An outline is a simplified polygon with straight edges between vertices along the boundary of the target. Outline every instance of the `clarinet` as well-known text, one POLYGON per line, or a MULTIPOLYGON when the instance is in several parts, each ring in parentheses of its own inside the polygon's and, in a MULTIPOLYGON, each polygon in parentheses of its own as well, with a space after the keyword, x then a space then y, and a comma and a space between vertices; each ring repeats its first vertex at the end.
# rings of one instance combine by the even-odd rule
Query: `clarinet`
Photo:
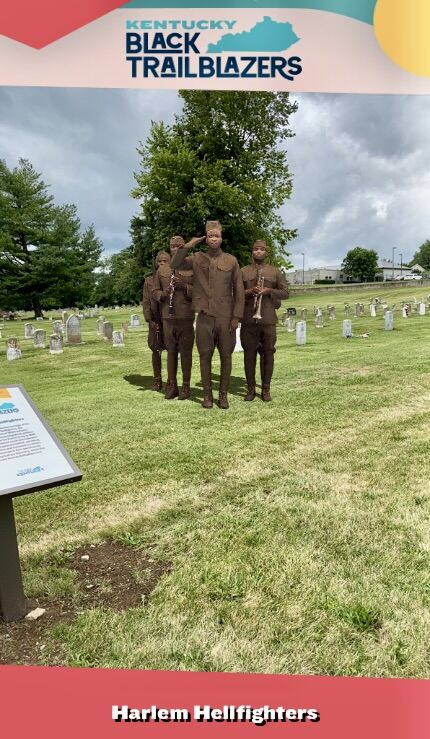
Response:
POLYGON ((169 308, 168 315, 169 319, 174 317, 173 302, 175 289, 174 276, 174 271, 173 269, 172 274, 170 279, 169 290, 169 308))

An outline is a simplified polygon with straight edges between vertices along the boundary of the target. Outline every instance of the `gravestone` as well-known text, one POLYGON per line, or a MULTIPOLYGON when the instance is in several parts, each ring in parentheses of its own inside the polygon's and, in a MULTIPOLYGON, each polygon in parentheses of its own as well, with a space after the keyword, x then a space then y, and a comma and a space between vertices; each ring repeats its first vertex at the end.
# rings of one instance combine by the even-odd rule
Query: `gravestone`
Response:
POLYGON ((123 322, 122 325, 122 330, 124 334, 128 332, 128 329, 129 327, 127 322, 123 322))
POLYGON ((343 319, 342 330, 342 335, 344 338, 348 338, 352 337, 353 333, 352 332, 352 321, 349 319, 345 319, 344 321, 343 319))
POLYGON ((298 321, 296 324, 296 345, 301 346, 306 345, 307 333, 307 326, 306 321, 298 321))
POLYGON ((46 338, 46 333, 45 329, 36 329, 34 333, 34 338, 33 336, 34 343, 34 347, 43 349, 45 348, 46 338))
POLYGON ((294 318, 290 316, 289 318, 288 316, 286 323, 285 323, 287 330, 287 332, 294 332, 296 327, 296 322, 294 318))
POLYGON ((55 333, 50 336, 49 346, 49 350, 50 354, 55 355, 63 353, 63 347, 62 336, 55 333))
POLYGON ((360 317, 361 313, 361 304, 359 303, 355 303, 355 317, 360 317))
POLYGON ((387 310, 385 314, 385 330, 388 331, 393 330, 394 326, 394 315, 392 311, 388 310, 387 310))
POLYGON ((132 328, 136 328, 140 327, 140 318, 138 314, 132 314, 130 317, 130 327, 132 328))
POLYGON ((244 350, 243 349, 240 338, 240 328, 239 326, 236 330, 236 341, 234 349, 234 352, 241 352, 244 350))
POLYGON ((112 343, 113 347, 123 347, 125 346, 124 341, 124 335, 122 331, 121 330, 117 330, 112 332, 112 343))
POLYGON ((110 321, 105 321, 103 324, 103 337, 106 341, 110 341, 112 340, 113 332, 113 325, 110 321))
POLYGON ((377 305, 373 303, 372 302, 369 306, 370 312, 370 316, 373 318, 377 317, 377 305))
POLYGON ((103 328, 104 318, 101 317, 97 319, 96 325, 97 335, 99 336, 103 336, 103 328))
POLYGON ((402 317, 404 318, 408 318, 409 314, 408 307, 409 306, 406 305, 402 306, 402 317))
POLYGON ((333 305, 329 305, 327 306, 328 318, 330 320, 335 320, 336 318, 335 310, 335 306, 333 305))
POLYGON ((69 315, 67 311, 62 311, 62 322, 64 326, 65 326, 69 317, 69 315))
POLYGON ((63 333, 63 325, 61 321, 56 319, 53 323, 53 333, 57 336, 62 337, 63 333))
POLYGON ((420 302, 418 308, 418 314, 424 316, 422 315, 426 315, 426 305, 424 302, 420 302))
POLYGON ((37 318, 36 316, 36 321, 42 321, 44 320, 43 317, 39 316, 37 318))
POLYGON ((351 308, 349 304, 347 303, 345 303, 344 306, 344 314, 347 316, 349 316, 351 311, 351 308))
POLYGON ((34 332, 34 326, 30 323, 25 323, 24 328, 24 338, 26 339, 33 338, 34 332))
POLYGON ((82 343, 81 338, 81 331, 80 322, 79 318, 75 315, 71 315, 67 320, 66 325, 66 340, 68 344, 74 345, 78 345, 82 343))
POLYGON ((315 327, 318 328, 323 328, 324 326, 324 322, 322 313, 320 313, 316 315, 315 320, 315 327))
POLYGON ((9 337, 7 340, 7 347, 6 352, 8 361, 13 361, 13 360, 21 358, 21 351, 19 341, 16 337, 9 337))
POLYGON ((307 312, 308 312, 306 308, 302 308, 301 311, 301 319, 302 321, 306 321, 307 317, 307 312))

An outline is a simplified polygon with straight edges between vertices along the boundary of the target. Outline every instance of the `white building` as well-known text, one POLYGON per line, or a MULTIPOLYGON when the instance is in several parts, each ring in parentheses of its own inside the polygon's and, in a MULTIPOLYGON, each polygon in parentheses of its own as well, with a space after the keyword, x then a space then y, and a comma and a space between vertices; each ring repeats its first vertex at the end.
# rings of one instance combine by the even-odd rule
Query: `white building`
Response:
MULTIPOLYGON (((287 273, 288 282, 292 285, 308 284, 313 284, 317 281, 327 281, 329 285, 333 281, 336 283, 341 284, 357 282, 354 278, 344 273, 341 266, 336 265, 332 266, 318 267, 306 270, 298 269, 294 270, 287 273)), ((399 276, 412 272, 424 273, 425 271, 420 265, 416 264, 411 267, 398 264, 394 264, 388 260, 378 259, 376 281, 388 281, 394 279, 399 276)))
POLYGON ((340 283, 355 281, 347 275, 346 276, 340 266, 336 265, 334 266, 327 266, 314 268, 305 270, 297 269, 287 273, 288 282, 293 285, 296 284, 312 284, 316 281, 326 281, 340 283))

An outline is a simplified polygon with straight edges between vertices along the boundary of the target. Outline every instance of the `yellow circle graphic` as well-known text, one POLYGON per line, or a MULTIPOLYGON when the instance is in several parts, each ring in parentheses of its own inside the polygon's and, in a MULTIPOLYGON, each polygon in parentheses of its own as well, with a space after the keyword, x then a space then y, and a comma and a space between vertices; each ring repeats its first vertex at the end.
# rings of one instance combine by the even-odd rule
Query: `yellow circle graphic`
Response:
POLYGON ((430 77, 430 0, 377 0, 374 13, 374 26, 377 39, 383 50, 391 60, 404 69, 416 75, 430 77))

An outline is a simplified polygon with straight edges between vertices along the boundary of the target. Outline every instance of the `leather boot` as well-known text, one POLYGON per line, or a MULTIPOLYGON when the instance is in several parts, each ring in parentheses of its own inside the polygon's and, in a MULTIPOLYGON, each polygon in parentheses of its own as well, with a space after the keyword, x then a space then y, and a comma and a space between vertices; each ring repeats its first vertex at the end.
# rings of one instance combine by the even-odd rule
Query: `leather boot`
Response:
POLYGON ((267 385, 262 387, 261 399, 265 402, 270 402, 272 399, 270 392, 270 386, 267 386, 267 385))
POLYGON ((218 404, 219 408, 224 409, 228 409, 229 405, 227 397, 227 392, 223 391, 219 391, 219 399, 218 404))
POLYGON ((165 396, 164 394, 165 399, 169 399, 167 400, 173 399, 179 395, 179 393, 177 385, 169 382, 166 386, 165 391, 165 396))
POLYGON ((202 404, 203 409, 204 408, 212 408, 213 406, 213 399, 212 392, 210 391, 204 391, 204 396, 202 404))
POLYGON ((178 399, 181 400, 185 400, 190 398, 190 385, 187 383, 183 383, 183 385, 179 394, 178 399))
POLYGON ((161 390, 162 386, 162 381, 161 377, 154 377, 153 379, 152 390, 155 391, 159 392, 161 390))
POLYGON ((244 398, 245 401, 252 401, 255 399, 256 395, 256 391, 255 386, 251 387, 248 387, 248 391, 245 397, 244 398))

